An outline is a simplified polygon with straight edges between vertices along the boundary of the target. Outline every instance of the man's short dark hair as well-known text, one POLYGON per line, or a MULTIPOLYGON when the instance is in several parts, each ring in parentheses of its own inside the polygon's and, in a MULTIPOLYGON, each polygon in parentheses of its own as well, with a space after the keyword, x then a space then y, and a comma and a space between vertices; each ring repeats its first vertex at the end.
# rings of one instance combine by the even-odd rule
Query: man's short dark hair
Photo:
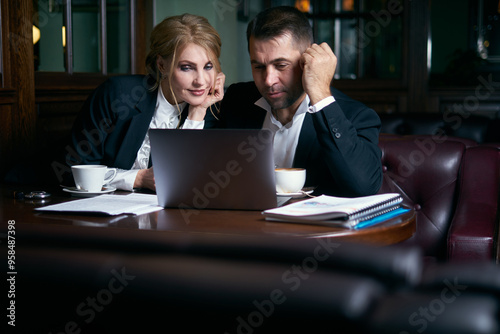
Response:
POLYGON ((286 6, 280 6, 278 7, 272 7, 261 12, 248 24, 247 31, 247 42, 249 47, 250 36, 252 36, 257 39, 267 40, 270 39, 287 34, 290 34, 297 45, 304 45, 306 47, 313 43, 313 35, 312 28, 305 14, 294 7, 286 6))

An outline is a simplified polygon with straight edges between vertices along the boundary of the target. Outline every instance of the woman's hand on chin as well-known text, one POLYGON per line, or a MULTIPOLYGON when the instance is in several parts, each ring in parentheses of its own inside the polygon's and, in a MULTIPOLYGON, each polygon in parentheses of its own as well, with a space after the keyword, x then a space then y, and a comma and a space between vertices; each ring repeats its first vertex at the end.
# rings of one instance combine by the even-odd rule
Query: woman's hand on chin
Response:
POLYGON ((217 75, 214 86, 209 93, 204 101, 199 105, 193 106, 195 105, 189 105, 188 118, 189 120, 198 121, 203 121, 205 117, 207 108, 216 103, 222 100, 224 95, 224 90, 225 76, 222 72, 217 75))

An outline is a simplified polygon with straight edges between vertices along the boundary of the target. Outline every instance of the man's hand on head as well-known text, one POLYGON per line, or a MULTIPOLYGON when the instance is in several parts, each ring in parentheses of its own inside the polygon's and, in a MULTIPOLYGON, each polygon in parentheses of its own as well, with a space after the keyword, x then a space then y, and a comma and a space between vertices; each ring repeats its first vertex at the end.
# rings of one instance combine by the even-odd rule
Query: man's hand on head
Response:
POLYGON ((311 101, 311 105, 313 105, 325 98, 331 96, 330 85, 334 75, 337 64, 337 58, 327 43, 319 44, 313 44, 301 55, 301 66, 303 70, 302 82, 304 90, 308 95, 311 101))

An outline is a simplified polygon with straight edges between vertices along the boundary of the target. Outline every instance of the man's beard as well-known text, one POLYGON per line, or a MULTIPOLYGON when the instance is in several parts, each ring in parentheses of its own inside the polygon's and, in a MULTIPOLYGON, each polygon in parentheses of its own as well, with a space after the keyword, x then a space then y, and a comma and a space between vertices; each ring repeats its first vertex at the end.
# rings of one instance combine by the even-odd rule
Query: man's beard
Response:
MULTIPOLYGON (((277 110, 286 109, 290 107, 302 96, 303 92, 302 90, 291 91, 287 90, 285 91, 280 91, 285 93, 286 94, 282 97, 278 99, 268 99, 267 95, 266 94, 262 94, 265 99, 268 103, 271 106, 272 110, 277 110)), ((270 90, 265 91, 268 93, 269 91, 270 90)), ((275 92, 272 89, 271 92, 275 92)))

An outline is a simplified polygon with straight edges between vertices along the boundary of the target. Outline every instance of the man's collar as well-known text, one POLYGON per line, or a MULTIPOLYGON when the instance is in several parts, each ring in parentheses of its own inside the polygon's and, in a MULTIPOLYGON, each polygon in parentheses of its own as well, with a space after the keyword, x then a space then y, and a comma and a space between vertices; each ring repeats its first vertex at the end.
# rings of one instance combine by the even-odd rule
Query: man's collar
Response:
MULTIPOLYGON (((310 103, 310 99, 308 95, 306 95, 305 98, 299 106, 295 114, 296 115, 306 112, 308 108, 310 103)), ((254 103, 257 106, 265 110, 270 113, 272 113, 271 107, 267 101, 262 97, 254 103)))
POLYGON ((271 112, 271 107, 267 101, 262 97, 261 98, 254 103, 254 104, 263 109, 269 112, 271 112))

